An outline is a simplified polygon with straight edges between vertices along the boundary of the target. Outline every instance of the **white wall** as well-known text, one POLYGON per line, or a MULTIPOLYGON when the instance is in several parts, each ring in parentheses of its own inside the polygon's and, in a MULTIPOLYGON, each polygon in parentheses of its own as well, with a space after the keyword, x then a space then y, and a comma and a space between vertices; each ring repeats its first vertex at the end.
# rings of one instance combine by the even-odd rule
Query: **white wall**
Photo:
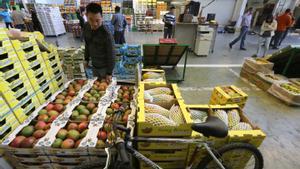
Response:
MULTIPOLYGON (((224 25, 228 24, 228 21, 231 20, 233 14, 236 1, 237 0, 216 0, 216 1, 206 8, 204 10, 202 14, 202 16, 206 17, 208 13, 216 13, 216 19, 217 21, 221 26, 224 25)), ((207 5, 211 0, 201 0, 201 6, 203 5, 207 5)))

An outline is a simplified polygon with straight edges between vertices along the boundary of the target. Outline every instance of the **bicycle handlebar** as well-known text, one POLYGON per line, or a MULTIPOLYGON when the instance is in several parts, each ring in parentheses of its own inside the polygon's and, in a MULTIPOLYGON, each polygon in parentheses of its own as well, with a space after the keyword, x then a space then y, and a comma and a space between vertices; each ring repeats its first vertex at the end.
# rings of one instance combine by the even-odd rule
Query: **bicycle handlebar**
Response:
POLYGON ((113 124, 113 126, 117 129, 121 131, 123 131, 127 134, 130 134, 131 129, 129 128, 124 127, 123 125, 113 124))

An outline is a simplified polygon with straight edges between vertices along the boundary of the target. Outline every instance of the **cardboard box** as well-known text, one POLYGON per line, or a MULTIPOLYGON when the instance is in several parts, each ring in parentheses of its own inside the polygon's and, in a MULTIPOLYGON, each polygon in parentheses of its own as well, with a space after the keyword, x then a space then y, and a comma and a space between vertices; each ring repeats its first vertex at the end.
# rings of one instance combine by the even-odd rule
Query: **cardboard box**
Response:
POLYGON ((241 106, 242 107, 244 106, 247 100, 248 96, 246 93, 245 93, 240 89, 233 85, 229 86, 221 86, 215 87, 212 93, 210 101, 210 104, 219 104, 223 105, 228 104, 237 104, 241 106))
POLYGON ((300 87, 290 82, 283 82, 281 83, 274 83, 268 91, 271 94, 281 100, 285 102, 286 104, 296 106, 300 106, 300 87))

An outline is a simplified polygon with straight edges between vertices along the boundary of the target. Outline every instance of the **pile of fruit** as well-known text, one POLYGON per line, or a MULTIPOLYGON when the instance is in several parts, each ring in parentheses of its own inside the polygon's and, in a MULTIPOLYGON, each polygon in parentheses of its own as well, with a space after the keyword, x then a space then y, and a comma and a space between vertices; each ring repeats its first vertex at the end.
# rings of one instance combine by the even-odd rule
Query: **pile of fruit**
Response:
MULTIPOLYGON (((128 117, 131 113, 132 111, 130 105, 130 103, 133 99, 135 91, 135 87, 131 86, 122 85, 118 90, 118 95, 116 100, 107 108, 105 120, 103 126, 99 131, 97 136, 98 138, 96 148, 101 148, 105 147, 106 142, 111 143, 116 138, 116 134, 121 134, 119 133, 114 133, 113 130, 113 123, 117 123, 126 126, 128 121, 128 117)), ((122 133, 122 136, 124 136, 124 133, 122 133)))
POLYGON ((64 111, 67 104, 72 101, 78 92, 86 82, 85 80, 75 80, 69 84, 68 88, 56 96, 56 99, 52 102, 50 103, 38 112, 38 116, 36 118, 32 120, 30 124, 22 129, 15 138, 10 144, 11 147, 20 148, 32 148, 37 141, 41 138, 47 133, 50 128, 53 121, 64 111))
POLYGON ((266 76, 264 77, 273 81, 277 81, 281 80, 281 79, 272 74, 267 74, 263 75, 266 76))
POLYGON ((234 97, 232 98, 236 97, 240 97, 242 96, 230 87, 222 87, 222 90, 231 97, 234 97))
POLYGON ((284 83, 280 85, 281 87, 290 92, 296 95, 300 95, 300 89, 295 85, 291 83, 284 83))
POLYGON ((81 141, 86 135, 88 131, 88 122, 86 121, 81 121, 83 122, 73 123, 75 122, 70 122, 62 129, 60 129, 56 135, 56 138, 52 145, 53 148, 59 148, 68 149, 77 148, 79 145, 81 141))
POLYGON ((146 72, 141 76, 143 77, 143 81, 146 82, 163 82, 164 80, 164 75, 162 73, 152 72, 146 72))
POLYGON ((266 60, 261 58, 256 58, 255 61, 259 64, 268 64, 271 63, 266 60))
POLYGON ((227 110, 227 112, 224 110, 218 109, 220 110, 215 110, 212 115, 217 117, 223 121, 228 127, 231 130, 252 130, 252 128, 250 124, 241 121, 241 118, 239 114, 239 110, 235 109, 227 110))
POLYGON ((154 126, 176 126, 184 123, 184 119, 181 111, 179 106, 175 105, 176 101, 175 97, 171 89, 167 87, 158 87, 147 90, 144 91, 145 111, 145 118, 146 122, 150 123, 154 126))
POLYGON ((192 119, 194 123, 202 123, 206 121, 208 114, 207 112, 199 110, 191 109, 190 108, 191 119, 192 119))
POLYGON ((84 94, 83 101, 90 102, 98 103, 101 97, 104 95, 107 88, 110 83, 111 82, 104 79, 100 80, 102 81, 96 80, 94 83, 92 87, 89 91, 84 94))

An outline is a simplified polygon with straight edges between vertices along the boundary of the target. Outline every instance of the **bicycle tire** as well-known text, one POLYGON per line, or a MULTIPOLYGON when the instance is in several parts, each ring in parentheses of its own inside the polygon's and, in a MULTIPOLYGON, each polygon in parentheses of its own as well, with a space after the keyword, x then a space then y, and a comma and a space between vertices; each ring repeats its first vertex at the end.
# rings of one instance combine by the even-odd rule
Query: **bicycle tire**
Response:
MULTIPOLYGON (((222 147, 213 153, 217 156, 215 157, 219 158, 223 156, 222 155, 230 151, 239 149, 243 150, 243 149, 248 151, 252 153, 253 156, 254 154, 255 160, 255 164, 254 169, 262 169, 264 165, 263 157, 261 153, 257 148, 250 144, 246 143, 231 143, 222 147)), ((207 169, 207 165, 214 159, 209 155, 208 155, 201 161, 197 167, 197 169, 207 169)))

